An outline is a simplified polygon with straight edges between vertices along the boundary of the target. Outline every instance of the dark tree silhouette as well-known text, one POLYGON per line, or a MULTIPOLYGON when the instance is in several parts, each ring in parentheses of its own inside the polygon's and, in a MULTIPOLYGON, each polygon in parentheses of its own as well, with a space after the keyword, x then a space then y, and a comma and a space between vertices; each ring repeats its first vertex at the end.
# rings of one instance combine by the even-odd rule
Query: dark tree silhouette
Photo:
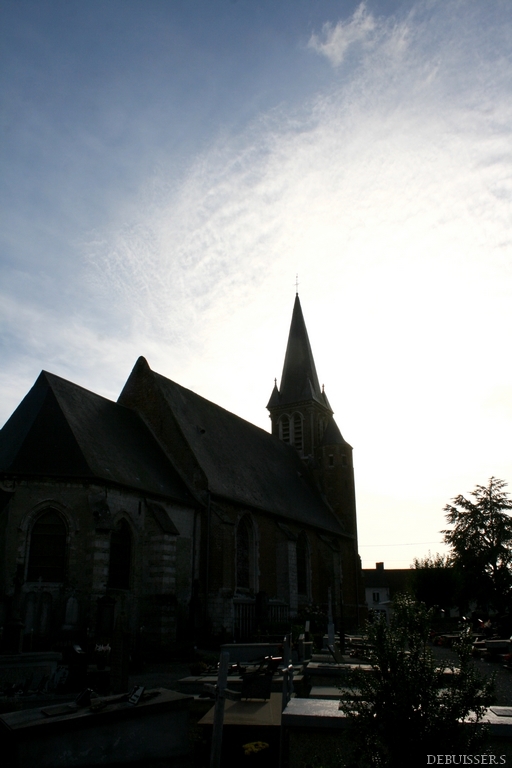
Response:
POLYGON ((457 573, 450 556, 438 554, 433 555, 429 552, 428 556, 421 558, 414 558, 413 564, 412 583, 413 593, 418 601, 424 603, 429 608, 438 608, 447 611, 458 604, 458 584, 457 573))
POLYGON ((509 606, 512 577, 512 519, 510 515, 512 508, 512 501, 505 489, 508 484, 504 481, 491 476, 486 487, 478 484, 470 495, 473 499, 468 499, 460 494, 444 507, 448 524, 453 527, 442 531, 445 542, 451 546, 452 551, 451 558, 461 577, 462 597, 466 602, 472 599, 476 600, 480 608, 487 610, 492 607, 499 612, 505 611, 509 606))

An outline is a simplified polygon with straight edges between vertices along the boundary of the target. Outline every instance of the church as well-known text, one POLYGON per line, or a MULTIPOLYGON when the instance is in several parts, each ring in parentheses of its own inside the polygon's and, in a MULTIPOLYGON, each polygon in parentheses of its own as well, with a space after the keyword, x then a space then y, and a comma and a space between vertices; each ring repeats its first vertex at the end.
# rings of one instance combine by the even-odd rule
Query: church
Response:
POLYGON ((337 629, 354 632, 366 616, 358 545, 352 449, 339 430, 324 388, 320 385, 298 295, 295 300, 280 386, 275 385, 267 406, 272 424, 270 434, 152 370, 143 356, 138 359, 116 403, 44 370, 0 432, 0 627, 18 627, 24 649, 52 648, 68 639, 107 643, 117 617, 122 615, 134 644, 143 635, 145 647, 166 652, 179 644, 248 639, 264 632, 281 631, 313 605, 327 608, 329 596, 337 629))

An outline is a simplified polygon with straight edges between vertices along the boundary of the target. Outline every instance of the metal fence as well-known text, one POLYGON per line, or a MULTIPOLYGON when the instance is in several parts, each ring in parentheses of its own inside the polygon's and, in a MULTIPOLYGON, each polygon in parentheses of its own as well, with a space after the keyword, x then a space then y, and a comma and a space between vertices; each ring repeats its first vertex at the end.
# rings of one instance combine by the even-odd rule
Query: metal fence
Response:
MULTIPOLYGON (((248 598, 239 598, 233 600, 234 614, 234 635, 236 642, 245 641, 253 639, 258 629, 257 613, 256 608, 256 600, 248 598)), ((270 600, 267 605, 267 615, 263 626, 258 627, 260 630, 276 628, 281 629, 289 624, 289 607, 286 603, 274 600, 270 600)))
POLYGON ((256 627, 256 605, 255 600, 233 600, 234 614, 234 637, 237 642, 251 639, 254 634, 256 627))

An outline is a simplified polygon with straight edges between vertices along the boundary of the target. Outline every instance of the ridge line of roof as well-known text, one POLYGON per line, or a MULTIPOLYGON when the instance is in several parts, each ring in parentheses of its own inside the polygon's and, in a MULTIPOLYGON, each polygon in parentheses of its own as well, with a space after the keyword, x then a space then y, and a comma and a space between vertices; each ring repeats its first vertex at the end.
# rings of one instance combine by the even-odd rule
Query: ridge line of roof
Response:
POLYGON ((255 430, 268 437, 274 439, 274 436, 269 432, 250 421, 239 415, 199 394, 193 390, 184 386, 165 376, 154 371, 150 368, 151 373, 178 388, 187 392, 228 415, 229 417, 237 419, 255 430))

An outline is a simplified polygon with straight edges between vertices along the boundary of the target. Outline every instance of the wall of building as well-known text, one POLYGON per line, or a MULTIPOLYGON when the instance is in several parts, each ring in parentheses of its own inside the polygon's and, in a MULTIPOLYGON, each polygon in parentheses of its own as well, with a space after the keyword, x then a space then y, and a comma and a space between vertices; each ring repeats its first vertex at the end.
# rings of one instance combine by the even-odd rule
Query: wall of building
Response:
POLYGON ((193 583, 194 510, 170 503, 158 502, 169 514, 180 535, 163 531, 143 496, 126 490, 85 483, 51 482, 22 480, 16 482, 16 490, 4 512, 6 526, 1 558, 6 600, 12 610, 14 600, 24 623, 25 644, 43 645, 55 637, 104 635, 109 633, 109 624, 120 613, 125 613, 129 633, 135 638, 143 626, 147 643, 152 647, 174 642, 179 633, 178 620, 186 621, 193 583), (29 581, 27 570, 32 529, 39 516, 49 508, 56 509, 66 526, 67 536, 65 577, 61 583, 29 581), (109 571, 111 535, 122 519, 130 530, 131 550, 128 588, 109 586, 109 571))

